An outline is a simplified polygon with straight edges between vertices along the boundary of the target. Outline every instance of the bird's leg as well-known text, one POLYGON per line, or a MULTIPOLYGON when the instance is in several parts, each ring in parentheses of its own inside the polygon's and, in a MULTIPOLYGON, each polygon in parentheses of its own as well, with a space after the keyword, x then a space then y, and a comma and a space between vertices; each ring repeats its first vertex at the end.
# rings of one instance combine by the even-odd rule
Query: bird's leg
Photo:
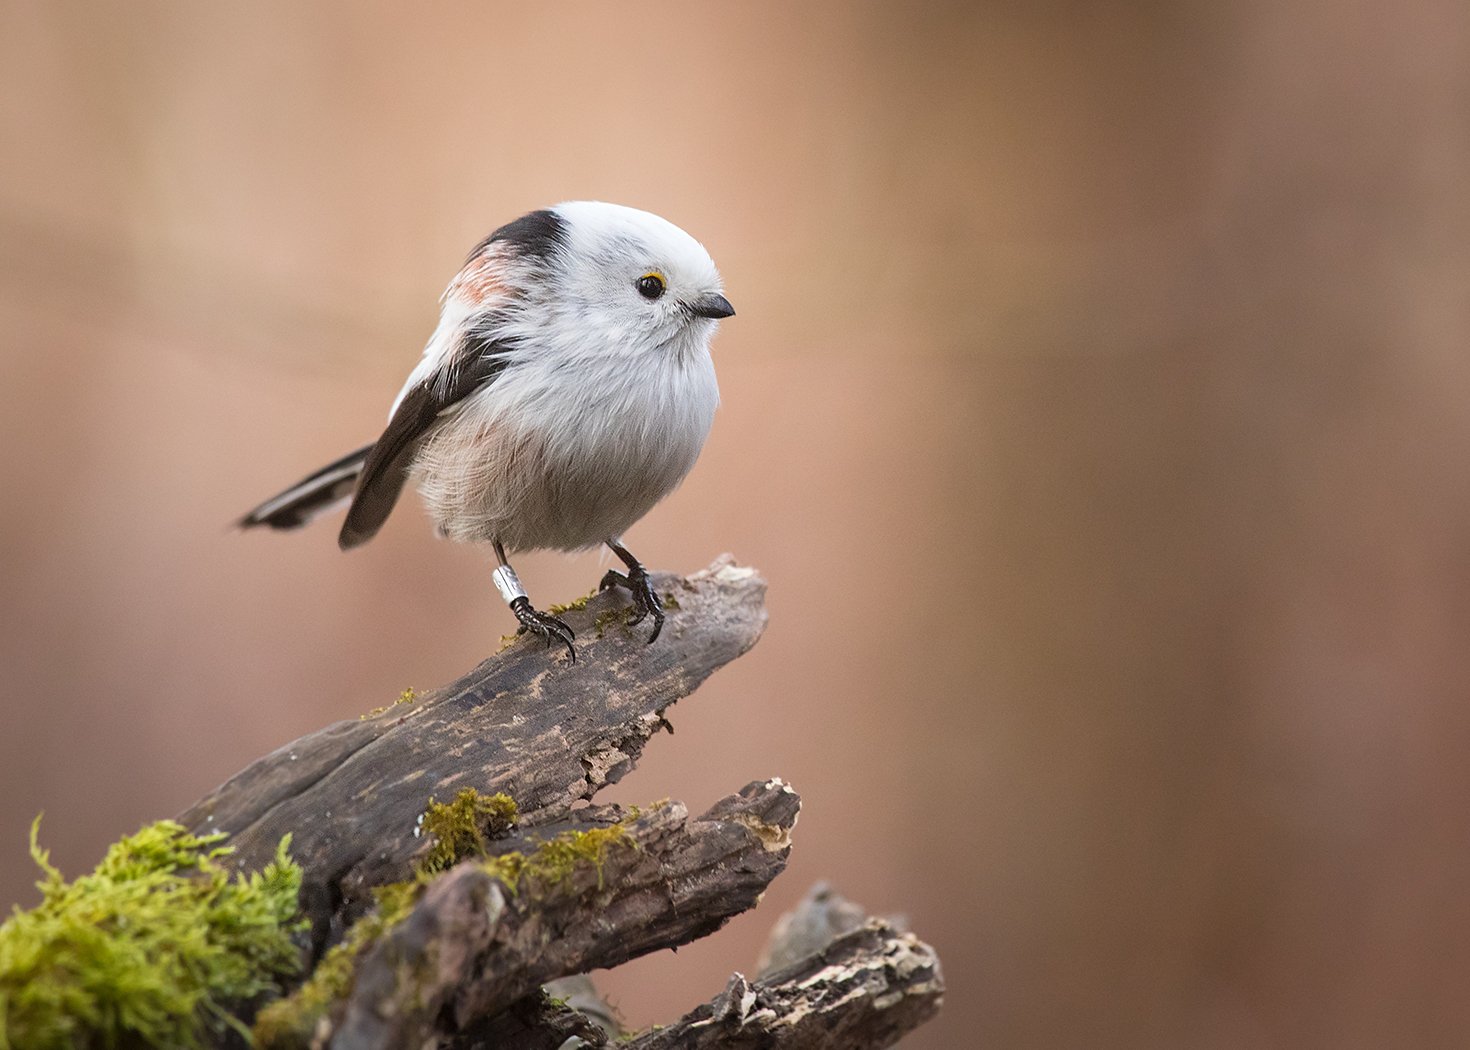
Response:
POLYGON ((606 540, 607 545, 629 569, 626 574, 611 569, 605 574, 599 585, 599 591, 614 586, 623 587, 630 591, 637 614, 629 621, 630 625, 640 623, 645 616, 651 616, 655 626, 647 643, 655 641, 660 634, 665 618, 660 598, 654 590, 647 571, 634 555, 623 546, 620 537, 606 540))
POLYGON ((575 636, 571 628, 558 618, 534 609, 515 572, 508 562, 502 545, 497 541, 494 546, 499 564, 491 575, 499 592, 520 623, 518 633, 529 633, 542 637, 548 646, 555 640, 565 645, 571 657, 571 662, 575 664, 576 656, 573 640, 575 636))

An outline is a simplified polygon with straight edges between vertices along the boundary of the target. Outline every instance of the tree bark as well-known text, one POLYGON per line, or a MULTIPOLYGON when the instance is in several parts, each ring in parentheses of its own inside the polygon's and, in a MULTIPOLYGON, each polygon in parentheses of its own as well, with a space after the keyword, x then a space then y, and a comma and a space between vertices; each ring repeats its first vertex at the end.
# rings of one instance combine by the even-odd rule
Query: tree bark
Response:
MULTIPOLYGON (((327 984, 329 1003, 281 1038, 336 1050, 502 1047, 511 1050, 607 1045, 605 1028, 540 989, 548 981, 605 967, 706 935, 754 904, 786 863, 800 800, 779 778, 755 782, 692 819, 681 802, 663 802, 638 810, 603 805, 574 808, 632 769, 650 736, 670 727, 666 711, 717 669, 752 648, 765 626, 764 580, 725 556, 692 577, 655 576, 669 616, 657 645, 645 645, 648 625, 627 626, 632 604, 619 590, 596 594, 561 615, 577 633, 578 662, 529 638, 516 639, 452 685, 312 733, 262 758, 191 807, 179 820, 194 832, 228 832, 232 863, 244 872, 262 867, 286 833, 303 874, 302 907, 311 929, 304 951, 308 973, 374 903, 374 888, 403 883, 408 907, 358 930, 344 981, 327 984), (477 853, 441 872, 424 863, 435 836, 422 834, 429 801, 449 802, 466 787, 511 796, 519 810, 515 827, 485 828, 477 853)), ((864 1048, 886 1045, 936 1010, 942 985, 932 949, 873 920, 857 929, 852 905, 839 914, 827 896, 799 924, 816 935, 780 957, 797 961, 751 985, 737 974, 725 993, 668 1028, 638 1037, 629 1045, 641 1048, 724 1046, 864 1048)))
MULTIPOLYGON (((773 877, 784 868, 800 803, 793 791, 778 779, 750 785, 691 821, 681 803, 669 803, 622 821, 628 841, 609 848, 600 866, 578 866, 565 881, 508 887, 475 861, 465 862, 434 882, 408 919, 377 943, 359 964, 357 978, 331 1045, 342 1050, 385 1050, 446 1040, 560 977, 613 966, 656 949, 677 947, 714 931, 732 916, 752 907, 773 877)), ((580 827, 608 826, 624 818, 619 807, 602 807, 571 822, 580 827)))
POLYGON ((236 851, 229 860, 242 870, 256 870, 269 860, 282 836, 291 833, 291 852, 305 873, 302 897, 318 953, 369 905, 371 887, 406 878, 424 842, 413 833, 430 797, 446 801, 467 785, 487 794, 504 792, 516 800, 522 827, 552 821, 630 771, 650 736, 670 726, 664 711, 698 687, 712 672, 752 648, 766 625, 765 581, 727 556, 688 578, 658 573, 654 583, 660 595, 675 602, 658 643, 646 646, 646 623, 630 629, 623 620, 632 605, 621 591, 605 591, 563 617, 578 634, 578 662, 523 636, 452 684, 365 718, 340 722, 299 739, 252 764, 185 812, 179 821, 196 833, 225 831, 236 851))
POLYGON ((872 919, 858 929, 841 935, 823 950, 752 984, 736 972, 720 995, 675 1023, 620 1044, 626 1050, 764 1050, 771 1047, 793 1050, 864 1050, 888 1046, 938 1012, 944 988, 935 951, 910 934, 899 933, 880 920, 872 919))

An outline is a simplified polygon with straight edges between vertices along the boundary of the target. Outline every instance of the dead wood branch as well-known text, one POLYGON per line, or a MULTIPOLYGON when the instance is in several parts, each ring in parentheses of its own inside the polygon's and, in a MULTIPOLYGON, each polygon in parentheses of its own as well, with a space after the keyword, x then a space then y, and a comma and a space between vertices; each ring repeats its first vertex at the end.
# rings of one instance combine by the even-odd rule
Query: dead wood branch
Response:
POLYGON ((619 1045, 631 1050, 763 1050, 772 1046, 788 1050, 863 1050, 890 1046, 908 1031, 932 1017, 938 1011, 944 987, 936 954, 911 934, 899 933, 880 920, 871 920, 857 930, 843 934, 822 951, 754 983, 735 973, 721 994, 676 1023, 619 1045))
POLYGON ((602 807, 573 821, 579 827, 620 827, 627 839, 608 848, 599 865, 579 865, 558 883, 529 878, 512 887, 492 874, 496 867, 473 861, 461 864, 432 885, 410 915, 364 957, 333 1046, 367 1050, 420 1045, 450 1037, 561 976, 614 966, 646 952, 681 945, 715 930, 730 917, 749 908, 784 865, 800 803, 793 791, 778 780, 753 784, 692 821, 681 804, 671 803, 626 818, 617 807, 602 807))
POLYGON ((445 800, 467 785, 486 793, 505 792, 517 802, 523 827, 555 819, 631 769, 648 738, 667 725, 663 712, 722 666, 752 648, 765 626, 764 580, 726 557, 688 579, 661 573, 654 580, 659 593, 675 603, 659 643, 645 646, 646 634, 625 628, 622 613, 631 606, 623 593, 608 590, 563 616, 577 633, 581 655, 575 665, 531 638, 521 638, 451 685, 362 720, 343 721, 306 736, 259 760, 189 809, 179 820, 195 832, 226 831, 236 851, 230 860, 244 871, 258 868, 270 858, 283 834, 292 834, 292 854, 305 871, 302 899, 320 949, 369 904, 371 887, 408 877, 412 858, 424 843, 413 832, 430 796, 445 800))
MULTIPOLYGON (((688 578, 659 574, 655 585, 669 600, 669 620, 656 646, 625 625, 630 603, 617 591, 594 595, 561 615, 578 632, 578 662, 521 638, 448 687, 308 735, 258 761, 193 806, 180 820, 194 832, 227 831, 240 870, 260 868, 286 833, 303 872, 302 908, 309 921, 308 971, 367 913, 372 915, 314 976, 282 1009, 274 1045, 376 1050, 431 1046, 520 1050, 607 1043, 607 1034, 584 1015, 541 991, 542 984, 703 937, 754 903, 785 864, 800 800, 780 779, 755 782, 693 819, 678 801, 635 809, 579 805, 632 769, 649 737, 669 726, 665 712, 721 666, 750 649, 765 628, 764 581, 726 556, 688 578), (515 826, 475 826, 474 850, 453 849, 448 871, 425 860, 439 838, 422 834, 426 804, 452 800, 463 788, 508 795, 519 809, 515 826)), ((937 962, 928 946, 875 921, 853 930, 850 921, 833 943, 750 985, 738 974, 724 994, 670 1027, 635 1039, 632 1047, 877 1047, 933 1014, 941 987, 937 962)))

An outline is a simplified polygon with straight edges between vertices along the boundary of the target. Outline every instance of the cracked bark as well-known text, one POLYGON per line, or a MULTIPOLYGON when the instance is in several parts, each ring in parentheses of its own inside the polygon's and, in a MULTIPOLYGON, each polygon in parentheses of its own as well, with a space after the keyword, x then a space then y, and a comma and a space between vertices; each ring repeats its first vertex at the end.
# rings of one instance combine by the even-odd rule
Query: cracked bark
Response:
POLYGON ((625 1050, 761 1050, 771 1047, 793 1050, 858 1050, 891 1046, 905 1033, 938 1013, 944 987, 936 953, 912 935, 898 932, 881 920, 872 919, 857 929, 840 935, 822 950, 753 983, 737 972, 718 996, 675 1023, 619 1044, 625 1050))

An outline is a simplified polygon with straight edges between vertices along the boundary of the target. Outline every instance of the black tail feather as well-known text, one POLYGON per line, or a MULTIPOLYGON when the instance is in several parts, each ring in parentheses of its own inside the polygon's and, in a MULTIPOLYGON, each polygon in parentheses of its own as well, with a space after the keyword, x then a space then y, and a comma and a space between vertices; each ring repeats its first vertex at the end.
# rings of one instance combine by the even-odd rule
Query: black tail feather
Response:
POLYGON ((255 508, 238 520, 237 526, 244 529, 263 525, 275 529, 291 529, 303 526, 351 497, 355 491, 366 459, 373 446, 367 445, 322 468, 255 508))

